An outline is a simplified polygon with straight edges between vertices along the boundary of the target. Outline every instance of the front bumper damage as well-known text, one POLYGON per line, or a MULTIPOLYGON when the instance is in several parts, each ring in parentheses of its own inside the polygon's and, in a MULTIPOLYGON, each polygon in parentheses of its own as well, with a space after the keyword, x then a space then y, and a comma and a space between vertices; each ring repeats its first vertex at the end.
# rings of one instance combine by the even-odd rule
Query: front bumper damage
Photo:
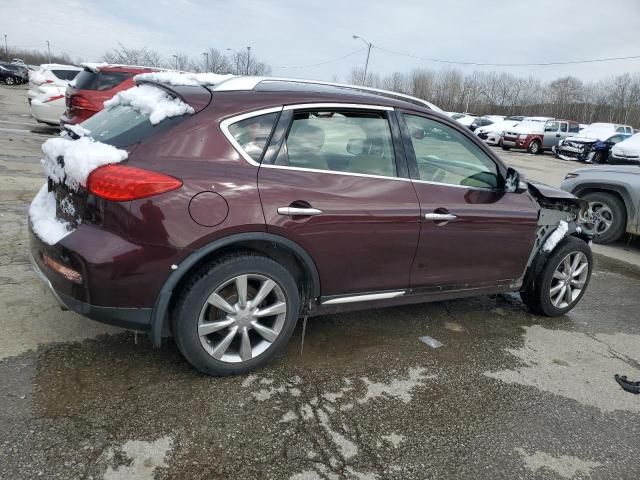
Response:
POLYGON ((591 144, 578 144, 576 145, 565 145, 552 147, 552 151, 557 158, 564 160, 576 160, 588 163, 590 164, 596 152, 591 144))
POLYGON ((548 258, 562 240, 568 236, 573 236, 581 239, 590 244, 593 235, 586 226, 591 222, 589 205, 586 201, 579 199, 571 194, 540 184, 528 183, 529 191, 540 207, 535 241, 523 278, 521 289, 527 289, 544 266, 548 258))

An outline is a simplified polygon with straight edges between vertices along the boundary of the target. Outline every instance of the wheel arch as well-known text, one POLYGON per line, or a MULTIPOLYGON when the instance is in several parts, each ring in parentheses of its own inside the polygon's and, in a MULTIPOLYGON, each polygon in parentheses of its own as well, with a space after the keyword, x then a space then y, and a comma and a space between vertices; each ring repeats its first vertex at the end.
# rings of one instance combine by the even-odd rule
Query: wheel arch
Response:
POLYGON ((627 188, 622 185, 595 183, 585 183, 577 186, 570 192, 578 197, 580 197, 589 193, 607 193, 612 194, 621 200, 625 207, 627 215, 627 230, 629 224, 636 216, 636 209, 632 198, 627 188))
POLYGON ((291 273, 298 276, 297 280, 301 289, 302 299, 301 305, 305 308, 309 300, 320 296, 320 279, 317 267, 313 259, 299 244, 285 237, 264 232, 249 232, 228 236, 212 242, 200 248, 184 259, 170 275, 162 287, 156 299, 151 316, 151 323, 150 336, 155 347, 160 346, 163 333, 167 332, 170 308, 182 286, 197 270, 204 263, 218 256, 235 251, 249 251, 261 253, 281 263, 290 270, 298 270, 291 273))

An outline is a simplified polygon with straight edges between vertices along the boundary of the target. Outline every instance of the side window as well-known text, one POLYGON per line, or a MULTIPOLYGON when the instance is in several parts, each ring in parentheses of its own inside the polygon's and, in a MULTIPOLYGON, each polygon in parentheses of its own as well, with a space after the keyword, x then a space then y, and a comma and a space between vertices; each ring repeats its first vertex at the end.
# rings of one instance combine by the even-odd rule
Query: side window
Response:
POLYGON ((580 127, 578 123, 570 123, 569 126, 569 132, 572 133, 579 133, 580 129, 580 127))
POLYGON ((382 176, 396 176, 395 158, 390 127, 385 114, 371 111, 359 111, 320 110, 295 112, 286 140, 275 160, 276 165, 382 176))
POLYGON ((554 122, 547 122, 545 125, 544 131, 547 132, 555 132, 558 130, 559 122, 552 121, 554 122))
POLYGON ((229 126, 229 131, 242 150, 243 150, 255 161, 259 163, 277 117, 278 112, 271 113, 252 117, 236 122, 229 126))
POLYGON ((568 130, 568 126, 566 122, 561 122, 560 125, 560 131, 563 132, 567 132, 568 130))
POLYGON ((420 180, 463 186, 496 189, 500 184, 497 165, 481 149, 462 134, 453 128, 438 122, 423 117, 405 114, 404 116, 411 136, 411 140, 416 157, 420 180))

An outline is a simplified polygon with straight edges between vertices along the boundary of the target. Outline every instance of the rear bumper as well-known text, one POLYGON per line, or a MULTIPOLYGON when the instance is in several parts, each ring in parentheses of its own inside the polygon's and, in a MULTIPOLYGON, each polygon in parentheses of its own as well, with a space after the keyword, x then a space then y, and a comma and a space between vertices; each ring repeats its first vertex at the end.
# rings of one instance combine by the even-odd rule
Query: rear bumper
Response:
POLYGON ((146 332, 150 330, 152 309, 150 308, 127 308, 98 306, 83 302, 55 290, 50 280, 45 274, 41 266, 34 256, 31 254, 31 262, 34 270, 43 283, 47 286, 49 290, 59 304, 61 308, 73 311, 85 317, 99 322, 124 328, 146 332))
POLYGON ((64 103, 64 99, 63 99, 45 103, 33 100, 30 105, 32 115, 37 121, 57 126, 60 124, 60 118, 65 109, 64 103))

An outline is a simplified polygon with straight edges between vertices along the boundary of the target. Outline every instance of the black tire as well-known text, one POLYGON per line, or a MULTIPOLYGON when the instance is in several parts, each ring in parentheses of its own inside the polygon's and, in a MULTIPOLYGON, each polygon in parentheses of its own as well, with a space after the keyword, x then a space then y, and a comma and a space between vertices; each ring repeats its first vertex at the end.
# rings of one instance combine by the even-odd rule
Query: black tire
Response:
POLYGON ((597 244, 606 244, 615 242, 623 236, 626 230, 627 218, 627 214, 625 206, 621 200, 616 196, 612 194, 604 192, 593 192, 585 195, 581 198, 587 201, 591 204, 598 204, 605 205, 610 211, 612 216, 611 221, 611 226, 603 232, 596 235, 593 240, 597 244))
POLYGON ((7 76, 5 79, 5 84, 8 85, 14 85, 16 82, 14 78, 10 76, 7 76))
POLYGON ((595 152, 593 158, 592 156, 591 163, 594 164, 598 164, 605 163, 607 162, 603 162, 602 159, 603 157, 601 152, 595 152))
POLYGON ((510 150, 512 148, 509 146, 501 145, 501 148, 506 151, 510 150))
POLYGON ((542 148, 541 144, 538 140, 534 140, 528 145, 527 150, 528 152, 536 155, 542 153, 542 148))
POLYGON ((591 276, 593 265, 593 259, 591 250, 588 244, 584 241, 578 238, 571 236, 567 236, 554 249, 537 275, 530 283, 526 289, 520 292, 520 296, 529 309, 536 313, 547 316, 557 316, 565 314, 577 305, 587 289, 591 276), (586 280, 578 296, 569 304, 561 308, 556 307, 552 302, 550 292, 553 279, 554 273, 566 256, 576 252, 581 252, 585 255, 588 262, 588 271, 586 275, 586 280))
MULTIPOLYGON (((295 328, 300 310, 300 295, 294 278, 286 268, 270 258, 250 253, 240 253, 221 258, 206 265, 195 274, 183 289, 172 314, 172 328, 178 348, 187 361, 199 371, 212 376, 222 376, 246 373, 266 364, 287 344, 295 328), (283 325, 275 340, 262 352, 249 360, 233 363, 214 358, 205 348, 201 342, 198 332, 199 319, 205 308, 215 308, 207 305, 207 299, 218 288, 235 277, 246 274, 263 276, 276 283, 284 297, 287 308, 283 325)), ((263 341, 262 337, 256 336, 257 341, 263 341)))

